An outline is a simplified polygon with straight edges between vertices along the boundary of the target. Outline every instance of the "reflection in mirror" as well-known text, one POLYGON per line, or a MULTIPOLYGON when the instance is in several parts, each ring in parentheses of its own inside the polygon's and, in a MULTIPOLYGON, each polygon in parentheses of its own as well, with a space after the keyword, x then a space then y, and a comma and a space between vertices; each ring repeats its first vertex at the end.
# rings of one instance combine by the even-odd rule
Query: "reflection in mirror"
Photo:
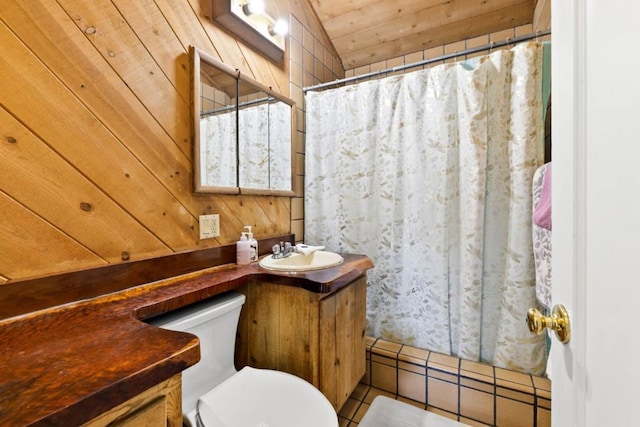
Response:
POLYGON ((268 115, 269 99, 268 95, 257 88, 241 79, 239 83, 238 143, 239 171, 239 187, 256 189, 263 188, 269 188, 269 126, 268 115))
POLYGON ((226 193, 235 194, 244 192, 254 194, 293 195, 292 188, 292 101, 274 92, 219 61, 192 47, 193 67, 194 165, 195 192, 226 193))
POLYGON ((240 188, 255 189, 268 188, 274 190, 282 190, 286 191, 291 189, 291 106, 269 95, 241 78, 239 84, 239 115, 238 119, 239 179, 240 188))
POLYGON ((270 189, 285 191, 292 189, 292 143, 291 138, 292 120, 291 108, 288 104, 279 101, 269 103, 269 138, 270 144, 269 149, 270 189))
POLYGON ((212 186, 237 187, 237 148, 236 91, 236 79, 221 72, 205 63, 201 65, 200 128, 200 160, 201 182, 203 186, 212 187, 212 186))

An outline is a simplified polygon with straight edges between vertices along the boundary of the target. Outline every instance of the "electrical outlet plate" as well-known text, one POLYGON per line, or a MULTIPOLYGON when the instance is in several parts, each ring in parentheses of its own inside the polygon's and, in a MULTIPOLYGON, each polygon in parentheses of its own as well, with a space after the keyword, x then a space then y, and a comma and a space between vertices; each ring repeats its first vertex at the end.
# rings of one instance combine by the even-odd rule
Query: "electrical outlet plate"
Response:
POLYGON ((201 240, 211 238, 219 237, 220 233, 219 214, 212 214, 208 215, 199 215, 199 234, 201 240))

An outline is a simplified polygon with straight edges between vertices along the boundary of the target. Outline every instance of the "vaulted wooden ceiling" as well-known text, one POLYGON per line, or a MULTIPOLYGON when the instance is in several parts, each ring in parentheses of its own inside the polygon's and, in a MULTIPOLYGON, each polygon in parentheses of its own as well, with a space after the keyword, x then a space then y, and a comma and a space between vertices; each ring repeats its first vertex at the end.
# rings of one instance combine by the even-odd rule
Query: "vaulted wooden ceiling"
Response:
POLYGON ((536 0, 309 0, 341 59, 345 69, 350 69, 403 55, 481 35, 503 30, 532 22, 536 0))

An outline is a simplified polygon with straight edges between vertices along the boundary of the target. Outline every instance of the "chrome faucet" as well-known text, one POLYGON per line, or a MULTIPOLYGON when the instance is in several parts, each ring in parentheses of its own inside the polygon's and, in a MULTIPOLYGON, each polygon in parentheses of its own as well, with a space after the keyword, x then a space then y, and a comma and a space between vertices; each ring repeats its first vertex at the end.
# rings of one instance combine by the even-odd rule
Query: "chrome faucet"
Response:
POLYGON ((280 244, 273 245, 272 250, 272 257, 275 259, 285 258, 291 255, 294 251, 294 250, 290 242, 280 242, 280 244))

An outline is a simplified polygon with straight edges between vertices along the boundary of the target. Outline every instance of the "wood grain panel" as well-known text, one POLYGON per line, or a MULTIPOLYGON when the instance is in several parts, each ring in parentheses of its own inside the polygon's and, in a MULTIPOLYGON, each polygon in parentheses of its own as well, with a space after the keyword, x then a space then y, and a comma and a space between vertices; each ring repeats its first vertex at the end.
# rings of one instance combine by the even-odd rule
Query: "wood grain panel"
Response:
POLYGON ((268 198, 264 197, 260 197, 256 199, 263 208, 264 215, 269 215, 270 224, 268 224, 263 220, 261 222, 265 228, 265 235, 274 236, 291 233, 292 228, 291 215, 291 197, 272 197, 268 198), (266 206, 267 202, 269 206, 266 206))
POLYGON ((213 197, 207 196, 200 197, 209 201, 203 201, 203 212, 217 213, 220 215, 221 235, 217 240, 226 244, 233 243, 239 239, 244 226, 251 225, 255 237, 260 238, 282 235, 290 233, 290 198, 286 197, 264 196, 246 196, 218 195, 213 197), (278 215, 275 219, 272 215, 278 215), (262 206, 269 207, 263 209, 262 206))
POLYGON ((354 336, 354 294, 354 287, 350 286, 337 293, 336 298, 336 325, 335 336, 337 353, 335 383, 337 402, 341 405, 349 396, 352 390, 351 384, 353 375, 354 367, 351 361, 354 357, 355 353, 355 347, 353 342, 354 336), (346 322, 347 318, 352 321, 346 322))
POLYGON ((347 37, 358 39, 361 33, 375 34, 376 37, 383 37, 378 28, 395 29, 395 34, 388 34, 386 38, 395 36, 399 38, 414 31, 420 31, 419 25, 428 25, 432 27, 440 24, 447 19, 459 20, 457 14, 463 13, 468 15, 472 12, 467 8, 462 7, 460 0, 405 0, 400 7, 397 2, 382 1, 372 2, 362 2, 359 7, 352 7, 339 14, 332 10, 323 20, 324 27, 332 36, 334 44, 340 38, 347 37), (380 16, 384 16, 384 20, 380 22, 380 16))
POLYGON ((72 163, 86 176, 114 198, 125 209, 137 218, 160 239, 174 250, 186 249, 198 238, 195 218, 167 190, 95 117, 39 61, 2 25, 0 29, 0 48, 4 57, 12 57, 12 62, 0 62, 0 72, 4 77, 0 82, 0 90, 7 95, 3 99, 6 108, 12 115, 25 118, 23 123, 51 145, 59 154, 72 163), (20 92, 15 92, 14 87, 20 87, 20 92))
MULTIPOLYGON (((218 51, 230 44, 233 45, 231 38, 225 42, 219 42, 217 47, 210 38, 196 12, 194 12, 192 4, 188 2, 183 2, 184 7, 176 7, 174 0, 155 0, 155 3, 163 15, 178 40, 182 45, 182 50, 188 57, 188 51, 189 45, 193 45, 207 52, 214 57, 221 60, 221 55, 218 51)), ((199 2, 194 4, 199 7, 199 2)), ((203 16, 203 19, 211 19, 203 16)), ((234 55, 226 55, 231 58, 234 55)))
POLYGON ((74 21, 80 31, 84 32, 89 40, 135 95, 143 102, 165 130, 174 140, 187 156, 191 157, 189 114, 189 102, 180 97, 173 86, 149 52, 148 48, 143 44, 118 10, 109 0, 101 0, 90 3, 82 0, 63 0, 58 3, 74 21))
POLYGON ((242 47, 243 52, 247 65, 255 79, 260 82, 269 82, 265 85, 273 90, 283 94, 289 97, 289 88, 288 61, 283 60, 278 63, 286 72, 286 76, 281 73, 273 73, 273 68, 269 67, 267 63, 270 61, 266 59, 253 50, 245 47, 242 47))
POLYGON ((397 0, 392 2, 383 0, 310 0, 312 5, 323 25, 346 69, 354 68, 420 51, 430 47, 457 42, 477 35, 497 32, 518 25, 532 23, 535 3, 533 0, 488 0, 480 2, 471 0, 397 0), (444 36, 442 29, 456 28, 454 31, 448 30, 444 36))
POLYGON ((259 368, 277 369, 301 377, 320 389, 336 409, 340 408, 364 375, 366 362, 364 334, 366 295, 366 276, 358 274, 352 279, 348 280, 346 285, 335 292, 323 293, 310 292, 302 287, 288 286, 286 277, 262 278, 256 277, 240 290, 248 297, 240 316, 236 349, 237 368, 247 365, 259 368))
POLYGON ((533 25, 534 31, 540 31, 544 30, 551 29, 551 0, 537 0, 534 12, 533 25))
POLYGON ((177 427, 182 426, 182 396, 181 375, 177 375, 151 388, 103 414, 84 424, 85 427, 100 427, 104 426, 121 427, 139 427, 158 426, 177 427))
POLYGON ((317 353, 316 347, 311 347, 310 332, 318 329, 317 317, 313 312, 317 312, 316 302, 318 294, 313 294, 304 289, 287 286, 274 285, 277 289, 278 295, 278 302, 279 320, 277 325, 278 335, 278 370, 290 373, 310 381, 313 377, 313 368, 311 354, 312 349, 317 353))
POLYGON ((325 353, 325 358, 320 361, 320 387, 337 410, 345 403, 365 373, 365 365, 366 361, 364 335, 364 331, 366 319, 366 277, 360 277, 349 286, 338 291, 333 298, 327 298, 321 301, 320 310, 320 320, 322 327, 320 331, 320 347, 325 353))
MULTIPOLYGON (((330 402, 338 402, 338 391, 336 385, 336 371, 338 364, 338 352, 335 334, 337 327, 337 298, 326 298, 320 301, 319 312, 319 324, 323 326, 319 334, 319 348, 323 349, 324 357, 320 358, 319 373, 317 385, 323 392, 330 402)), ((334 404, 334 408, 338 405, 334 404)))
POLYGON ((279 353, 278 338, 278 328, 271 327, 279 321, 278 302, 279 294, 277 285, 269 284, 251 284, 249 294, 249 300, 245 305, 248 309, 250 333, 249 362, 252 366, 269 369, 278 369, 278 357, 279 353))
POLYGON ((529 0, 513 6, 482 15, 482 19, 475 17, 442 25, 398 39, 391 40, 355 51, 350 50, 341 55, 346 68, 354 68, 360 65, 374 63, 382 60, 399 56, 404 52, 413 52, 417 50, 422 50, 444 45, 460 39, 465 39, 487 34, 504 29, 526 24, 531 22, 531 12, 527 7, 529 0))
POLYGON ((25 206, 48 221, 87 248, 110 262, 119 262, 123 251, 134 255, 139 253, 160 255, 170 253, 166 246, 98 188, 3 109, 0 107, 0 121, 3 125, 0 147, 0 160, 4 166, 0 170, 0 181, 4 183, 4 191, 25 206), (74 182, 74 187, 66 186, 70 182, 74 182))
MULTIPOLYGON (((432 30, 447 24, 473 19, 480 21, 487 21, 486 16, 494 12, 499 11, 511 5, 514 0, 496 0, 485 4, 478 2, 475 8, 464 7, 461 1, 455 1, 438 3, 430 7, 419 7, 407 14, 403 13, 394 19, 388 18, 382 23, 355 32, 349 31, 339 36, 334 37, 333 42, 338 51, 356 51, 385 43, 392 40, 404 40, 414 34, 422 34, 426 31, 432 30)), ((384 2, 372 5, 366 9, 370 15, 368 19, 372 21, 380 14, 390 14, 395 8, 392 3, 384 2)), ((339 21, 334 24, 339 28, 348 27, 346 22, 339 21)), ((520 8, 530 16, 531 8, 520 8)), ((345 19, 352 21, 356 18, 347 14, 345 19)), ((496 25, 491 20, 491 26, 496 25)), ((330 31, 331 27, 326 27, 330 31)))
POLYGON ((185 48, 176 37, 171 27, 153 0, 130 1, 126 0, 112 0, 115 6, 134 32, 144 47, 153 58, 185 104, 189 105, 191 97, 190 84, 190 68, 188 55, 175 55, 185 48))
POLYGON ((340 390, 342 394, 343 403, 351 395, 353 384, 358 384, 366 372, 366 349, 365 338, 366 316, 366 277, 362 277, 352 284, 349 300, 344 303, 348 305, 348 311, 351 321, 351 328, 347 335, 342 336, 342 341, 347 348, 346 353, 351 355, 351 359, 352 363, 349 364, 348 373, 345 377, 345 382, 341 384, 340 390))
POLYGON ((258 223, 258 218, 270 218, 271 220, 270 224, 264 223, 263 234, 270 235, 287 234, 290 230, 290 198, 275 197, 269 198, 254 198, 256 216, 253 223, 258 223))
POLYGON ((191 185, 190 181, 191 165, 189 158, 179 148, 139 100, 93 47, 84 34, 71 25, 53 26, 49 31, 50 21, 71 23, 65 12, 52 2, 42 2, 39 9, 40 13, 36 13, 34 8, 25 7, 24 3, 14 2, 2 8, 3 19, 12 30, 50 70, 55 70, 56 75, 86 106, 90 110, 95 113, 111 132, 127 145, 128 149, 150 169, 192 212, 198 211, 190 194, 191 185))
POLYGON ((5 193, 0 190, 0 218, 4 218, 0 223, 0 253, 2 258, 0 264, 0 274, 9 279, 34 276, 45 273, 66 271, 82 267, 87 267, 107 264, 104 260, 63 233, 27 209, 16 202, 5 193))
POLYGON ((338 16, 346 14, 354 10, 361 10, 372 4, 379 0, 351 0, 343 1, 321 0, 309 0, 320 19, 323 23, 338 16))
POLYGON ((251 320, 250 311, 250 284, 245 284, 235 289, 239 292, 245 295, 246 299, 240 314, 237 327, 235 348, 234 357, 234 363, 236 370, 240 370, 241 368, 250 364, 249 353, 249 337, 251 320))

